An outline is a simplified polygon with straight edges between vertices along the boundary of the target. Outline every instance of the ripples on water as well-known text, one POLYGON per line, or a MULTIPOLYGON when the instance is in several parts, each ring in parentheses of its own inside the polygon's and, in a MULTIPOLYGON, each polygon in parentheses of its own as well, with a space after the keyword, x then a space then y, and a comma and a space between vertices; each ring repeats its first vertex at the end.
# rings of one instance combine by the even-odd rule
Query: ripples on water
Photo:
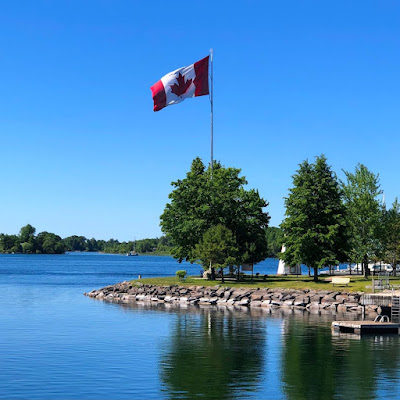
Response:
MULTIPOLYGON (((331 315, 318 316, 281 310, 270 314, 261 309, 243 310, 191 307, 186 309, 171 306, 125 305, 105 303, 84 297, 82 293, 108 284, 146 274, 173 275, 179 266, 169 257, 128 257, 105 255, 73 255, 61 256, 0 256, 0 399, 234 399, 353 399, 400 398, 399 379, 400 344, 398 336, 370 336, 360 340, 350 336, 332 336, 330 329, 331 315)), ((276 268, 275 261, 269 260, 263 269, 276 268)), ((184 265, 188 269, 197 273, 198 266, 184 265)))

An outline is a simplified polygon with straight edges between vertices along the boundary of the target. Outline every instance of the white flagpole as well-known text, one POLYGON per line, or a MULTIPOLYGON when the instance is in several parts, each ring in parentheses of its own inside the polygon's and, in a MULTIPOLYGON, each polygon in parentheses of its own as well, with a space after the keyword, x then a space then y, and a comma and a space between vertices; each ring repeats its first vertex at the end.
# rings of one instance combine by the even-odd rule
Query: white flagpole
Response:
POLYGON ((211 63, 210 67, 211 71, 210 76, 211 92, 210 92, 211 116, 211 174, 213 170, 213 49, 210 49, 210 55, 211 55, 210 59, 211 63))

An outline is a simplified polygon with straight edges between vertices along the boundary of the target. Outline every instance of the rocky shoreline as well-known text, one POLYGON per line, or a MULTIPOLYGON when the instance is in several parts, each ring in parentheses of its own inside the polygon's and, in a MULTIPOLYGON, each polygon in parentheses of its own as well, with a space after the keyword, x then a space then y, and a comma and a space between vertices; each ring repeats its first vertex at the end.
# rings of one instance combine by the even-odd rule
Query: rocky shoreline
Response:
POLYGON ((203 305, 225 307, 261 307, 267 310, 282 307, 312 312, 351 313, 374 315, 381 312, 380 307, 373 305, 362 306, 360 300, 363 293, 351 293, 339 291, 327 291, 261 288, 234 288, 217 285, 212 287, 198 286, 185 286, 173 285, 167 286, 147 285, 125 281, 83 294, 89 297, 110 302, 124 303, 137 302, 164 303, 170 304, 199 306, 203 305))

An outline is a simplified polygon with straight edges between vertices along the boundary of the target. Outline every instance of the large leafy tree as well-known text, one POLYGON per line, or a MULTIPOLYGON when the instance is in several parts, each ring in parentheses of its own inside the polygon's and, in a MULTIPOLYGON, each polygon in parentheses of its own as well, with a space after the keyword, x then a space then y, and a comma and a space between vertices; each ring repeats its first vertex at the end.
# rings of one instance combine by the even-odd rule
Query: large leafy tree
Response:
POLYGON ((362 263, 364 274, 365 276, 369 276, 368 261, 377 257, 381 257, 383 252, 384 233, 382 228, 383 226, 383 209, 382 204, 377 198, 383 193, 380 189, 379 176, 372 173, 362 164, 358 164, 355 169, 354 173, 344 171, 347 179, 346 183, 342 182, 347 219, 351 234, 350 239, 351 249, 349 254, 353 261, 362 263))
POLYGON ((246 190, 243 185, 247 184, 245 177, 240 176, 240 170, 235 168, 224 168, 219 162, 215 162, 212 171, 204 165, 200 158, 195 158, 192 163, 191 168, 184 179, 172 183, 174 189, 169 196, 170 201, 166 206, 161 218, 162 231, 169 236, 173 246, 172 255, 180 261, 185 260, 192 262, 196 261, 198 257, 196 247, 202 240, 204 235, 207 230, 220 224, 231 231, 238 251, 235 261, 235 266, 247 262, 257 263, 266 258, 268 252, 265 231, 270 218, 267 212, 262 209, 269 204, 259 195, 257 190, 246 190))
POLYGON ((283 230, 286 251, 280 255, 288 265, 304 264, 314 270, 314 280, 318 281, 318 269, 344 261, 347 241, 345 219, 345 211, 342 201, 342 194, 336 176, 328 165, 326 159, 323 155, 317 158, 314 164, 304 161, 300 166, 293 178, 293 187, 289 192, 289 196, 285 199, 286 211, 286 217, 281 226, 283 230))

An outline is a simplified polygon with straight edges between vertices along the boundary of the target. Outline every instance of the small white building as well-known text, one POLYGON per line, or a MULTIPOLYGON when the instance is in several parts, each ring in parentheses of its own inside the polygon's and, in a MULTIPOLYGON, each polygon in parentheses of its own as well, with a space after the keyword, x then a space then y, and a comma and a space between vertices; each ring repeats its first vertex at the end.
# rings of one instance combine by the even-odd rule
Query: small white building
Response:
MULTIPOLYGON (((299 265, 291 266, 287 266, 284 261, 280 258, 278 266, 277 275, 301 275, 301 266, 299 265)), ((283 244, 281 252, 285 252, 286 248, 285 247, 283 244)))

